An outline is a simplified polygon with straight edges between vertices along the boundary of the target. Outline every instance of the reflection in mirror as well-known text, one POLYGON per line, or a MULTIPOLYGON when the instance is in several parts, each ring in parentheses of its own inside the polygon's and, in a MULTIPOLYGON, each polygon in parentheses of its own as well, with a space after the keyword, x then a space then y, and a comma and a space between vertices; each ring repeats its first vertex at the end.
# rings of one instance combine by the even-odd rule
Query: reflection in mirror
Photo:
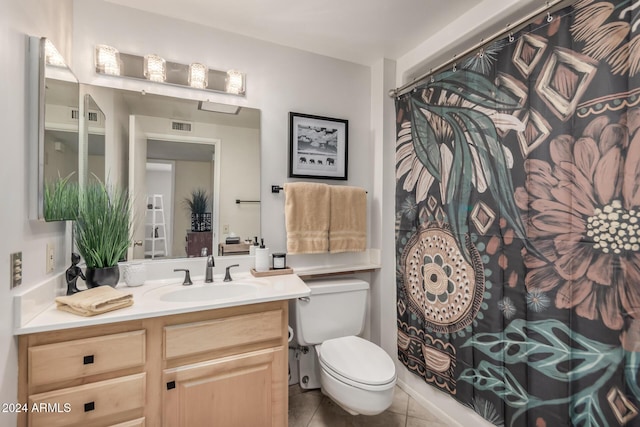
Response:
POLYGON ((256 202, 260 197, 260 110, 253 109, 100 87, 87 87, 109 119, 105 141, 105 171, 107 178, 119 175, 133 197, 134 245, 127 259, 151 259, 202 256, 206 254, 223 254, 227 238, 239 238, 241 242, 260 235, 260 204, 256 202), (188 202, 202 201, 204 216, 193 216, 188 202), (194 200, 193 195, 200 192, 208 196, 208 200, 194 200), (237 199, 253 203, 236 203, 237 199))
POLYGON ((37 122, 32 125, 34 132, 33 144, 38 146, 37 173, 37 208, 34 217, 48 221, 67 220, 73 218, 77 209, 78 198, 79 160, 78 134, 79 118, 79 86, 77 80, 69 68, 64 63, 52 44, 46 39, 32 37, 30 43, 31 54, 30 58, 31 64, 38 73, 32 72, 32 117, 37 118, 37 122))
POLYGON ((87 177, 89 181, 96 180, 105 183, 105 115, 92 97, 88 93, 85 97, 85 117, 87 125, 85 127, 85 139, 87 142, 87 177))

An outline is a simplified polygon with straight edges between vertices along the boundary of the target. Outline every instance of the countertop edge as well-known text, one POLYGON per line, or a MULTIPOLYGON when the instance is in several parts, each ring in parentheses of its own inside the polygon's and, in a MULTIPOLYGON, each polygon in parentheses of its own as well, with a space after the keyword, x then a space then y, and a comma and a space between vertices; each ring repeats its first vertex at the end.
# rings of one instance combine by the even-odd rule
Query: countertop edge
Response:
MULTIPOLYGON (((181 314, 278 301, 288 300, 310 295, 310 290, 297 275, 287 275, 283 288, 276 288, 270 293, 254 296, 245 300, 232 299, 226 300, 213 300, 205 302, 181 303, 157 303, 145 298, 146 293, 165 286, 166 282, 133 288, 121 288, 132 293, 134 300, 134 304, 128 307, 94 316, 85 317, 58 310, 54 300, 41 313, 22 326, 14 328, 13 335, 15 336, 93 326, 181 314)), ((278 286, 282 286, 282 276, 274 276, 269 281, 279 281, 278 286)), ((168 286, 176 286, 175 282, 168 286)))
MULTIPOLYGON (((58 319, 47 323, 44 319, 53 312, 60 313, 54 301, 43 307, 38 314, 30 316, 29 320, 18 326, 20 317, 16 318, 13 334, 14 336, 84 327, 114 323, 180 314, 268 302, 293 299, 310 295, 308 287, 305 291, 257 298, 247 301, 218 302, 210 304, 199 304, 138 310, 135 301, 133 306, 96 316, 84 317, 67 313, 63 315, 74 316, 63 320, 58 319)), ((369 263, 351 263, 339 265, 293 267, 293 275, 304 281, 318 277, 373 271, 378 270, 382 267, 375 258, 369 263)), ((14 297, 14 310, 18 310, 21 306, 15 298, 21 298, 22 296, 14 297)), ((117 289, 126 289, 134 292, 134 297, 138 288, 122 288, 117 289)), ((166 280, 159 280, 159 282, 166 282, 166 280)))

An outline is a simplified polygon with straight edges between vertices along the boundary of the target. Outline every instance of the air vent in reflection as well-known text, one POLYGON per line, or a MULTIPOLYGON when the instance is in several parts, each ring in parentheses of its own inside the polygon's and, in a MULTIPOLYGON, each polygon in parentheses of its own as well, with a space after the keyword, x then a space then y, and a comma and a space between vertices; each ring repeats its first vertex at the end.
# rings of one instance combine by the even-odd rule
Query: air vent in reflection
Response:
POLYGON ((192 127, 191 123, 183 122, 179 122, 173 121, 172 124, 172 130, 187 132, 191 132, 192 128, 192 127))
POLYGON ((93 112, 89 111, 88 114, 88 120, 91 122, 98 122, 98 114, 97 112, 93 112))
POLYGON ((79 110, 77 109, 73 109, 72 107, 71 112, 71 119, 76 120, 80 119, 79 118, 79 110))

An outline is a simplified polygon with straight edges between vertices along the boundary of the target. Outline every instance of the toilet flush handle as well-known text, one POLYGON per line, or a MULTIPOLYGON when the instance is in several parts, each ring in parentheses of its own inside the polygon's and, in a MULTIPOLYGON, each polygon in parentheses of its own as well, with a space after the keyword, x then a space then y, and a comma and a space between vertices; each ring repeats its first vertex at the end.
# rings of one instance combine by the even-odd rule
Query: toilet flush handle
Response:
POLYGON ((300 297, 297 299, 303 302, 308 302, 306 303, 310 302, 310 298, 308 297, 300 297))

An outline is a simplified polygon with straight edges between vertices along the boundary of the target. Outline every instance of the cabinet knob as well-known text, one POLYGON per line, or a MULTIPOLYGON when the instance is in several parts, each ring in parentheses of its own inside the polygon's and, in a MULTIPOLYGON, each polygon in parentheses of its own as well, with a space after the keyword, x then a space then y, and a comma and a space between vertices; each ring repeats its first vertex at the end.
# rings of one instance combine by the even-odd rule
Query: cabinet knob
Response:
POLYGON ((94 410, 95 408, 95 402, 93 401, 89 402, 84 404, 84 412, 89 412, 94 410))
POLYGON ((84 365, 93 364, 94 362, 94 355, 88 355, 83 357, 83 363, 84 365))

